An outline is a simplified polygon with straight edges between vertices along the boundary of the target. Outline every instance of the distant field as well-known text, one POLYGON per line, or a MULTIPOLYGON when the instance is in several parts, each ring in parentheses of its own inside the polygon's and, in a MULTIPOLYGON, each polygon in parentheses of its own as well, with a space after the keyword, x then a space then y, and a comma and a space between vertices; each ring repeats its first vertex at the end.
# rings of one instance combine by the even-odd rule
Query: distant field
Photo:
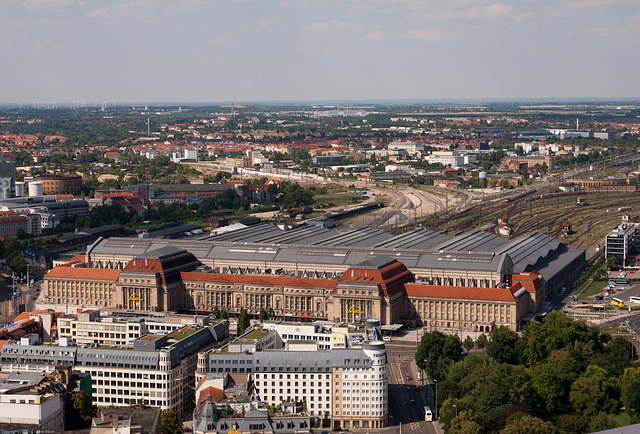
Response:
POLYGON ((334 194, 318 195, 314 196, 314 201, 313 206, 318 206, 324 204, 330 203, 334 206, 345 206, 357 204, 367 199, 367 195, 348 193, 342 193, 344 194, 337 193, 339 194, 334 194))

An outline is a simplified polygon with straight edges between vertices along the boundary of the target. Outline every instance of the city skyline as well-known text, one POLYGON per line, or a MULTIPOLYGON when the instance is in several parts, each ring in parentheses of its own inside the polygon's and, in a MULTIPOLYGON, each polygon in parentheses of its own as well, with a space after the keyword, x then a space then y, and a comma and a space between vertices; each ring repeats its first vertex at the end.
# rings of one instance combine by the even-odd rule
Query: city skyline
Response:
POLYGON ((1 102, 87 101, 148 102, 186 101, 197 102, 226 101, 337 101, 477 99, 624 99, 640 97, 640 88, 633 73, 638 67, 638 60, 629 55, 637 45, 640 33, 640 5, 628 0, 594 0, 586 2, 495 2, 480 0, 461 0, 439 3, 419 1, 385 0, 260 2, 248 0, 146 0, 138 1, 26 0, 0 4, 0 55, 9 60, 4 66, 1 102))

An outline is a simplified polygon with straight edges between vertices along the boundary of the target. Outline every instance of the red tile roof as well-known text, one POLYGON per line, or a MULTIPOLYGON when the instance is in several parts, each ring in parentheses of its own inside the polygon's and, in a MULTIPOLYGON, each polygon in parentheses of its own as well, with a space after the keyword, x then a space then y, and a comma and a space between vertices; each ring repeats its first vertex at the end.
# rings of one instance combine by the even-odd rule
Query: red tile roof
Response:
POLYGON ((72 267, 68 266, 58 266, 49 271, 45 278, 72 278, 79 279, 102 280, 108 280, 117 281, 122 270, 72 267))
POLYGON ((515 302, 516 300, 513 294, 523 287, 519 283, 509 288, 489 288, 467 287, 433 285, 411 284, 405 284, 406 294, 410 297, 420 297, 467 300, 492 301, 498 301, 515 302))
POLYGON ((404 290, 404 283, 414 282, 413 274, 409 272, 405 265, 398 261, 396 261, 380 269, 363 268, 359 268, 355 266, 346 271, 339 280, 340 283, 365 284, 369 284, 380 285, 382 291, 385 296, 389 296, 404 290))
POLYGON ((212 282, 228 284, 248 284, 278 286, 294 286, 308 288, 324 288, 331 289, 335 288, 337 280, 331 279, 314 279, 276 276, 262 275, 239 275, 210 273, 182 272, 181 277, 184 282, 212 282))
POLYGON ((223 395, 223 390, 210 386, 201 390, 198 399, 198 405, 207 400, 207 396, 211 395, 213 401, 218 402, 222 399, 223 395))

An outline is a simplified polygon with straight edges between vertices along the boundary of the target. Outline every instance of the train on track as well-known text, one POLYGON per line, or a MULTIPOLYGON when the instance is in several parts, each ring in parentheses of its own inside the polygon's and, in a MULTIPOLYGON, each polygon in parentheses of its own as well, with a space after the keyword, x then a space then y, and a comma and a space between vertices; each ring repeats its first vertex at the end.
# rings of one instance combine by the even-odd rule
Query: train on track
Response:
POLYGON ((536 189, 529 189, 513 196, 511 196, 505 199, 505 203, 510 203, 516 201, 516 200, 527 196, 536 192, 538 190, 536 189))
POLYGON ((526 202, 531 202, 537 200, 541 200, 569 196, 575 196, 588 194, 593 192, 589 191, 575 191, 573 192, 564 192, 552 193, 534 196, 526 199, 526 202))

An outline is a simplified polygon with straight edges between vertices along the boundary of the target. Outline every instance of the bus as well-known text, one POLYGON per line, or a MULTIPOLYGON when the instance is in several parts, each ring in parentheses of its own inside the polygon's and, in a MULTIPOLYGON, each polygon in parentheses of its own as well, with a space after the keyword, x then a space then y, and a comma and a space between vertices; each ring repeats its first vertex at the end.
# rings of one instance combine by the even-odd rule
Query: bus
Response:
POLYGON ((630 284, 629 280, 625 279, 609 279, 609 285, 615 285, 613 286, 620 285, 628 285, 630 284))
POLYGON ((629 303, 631 303, 640 304, 640 297, 636 296, 630 296, 629 299, 629 303))
POLYGON ((616 298, 614 298, 611 300, 611 304, 618 307, 624 307, 624 301, 620 299, 616 298))
POLYGON ((431 411, 429 406, 425 406, 424 408, 425 414, 425 421, 433 421, 433 415, 431 411))

